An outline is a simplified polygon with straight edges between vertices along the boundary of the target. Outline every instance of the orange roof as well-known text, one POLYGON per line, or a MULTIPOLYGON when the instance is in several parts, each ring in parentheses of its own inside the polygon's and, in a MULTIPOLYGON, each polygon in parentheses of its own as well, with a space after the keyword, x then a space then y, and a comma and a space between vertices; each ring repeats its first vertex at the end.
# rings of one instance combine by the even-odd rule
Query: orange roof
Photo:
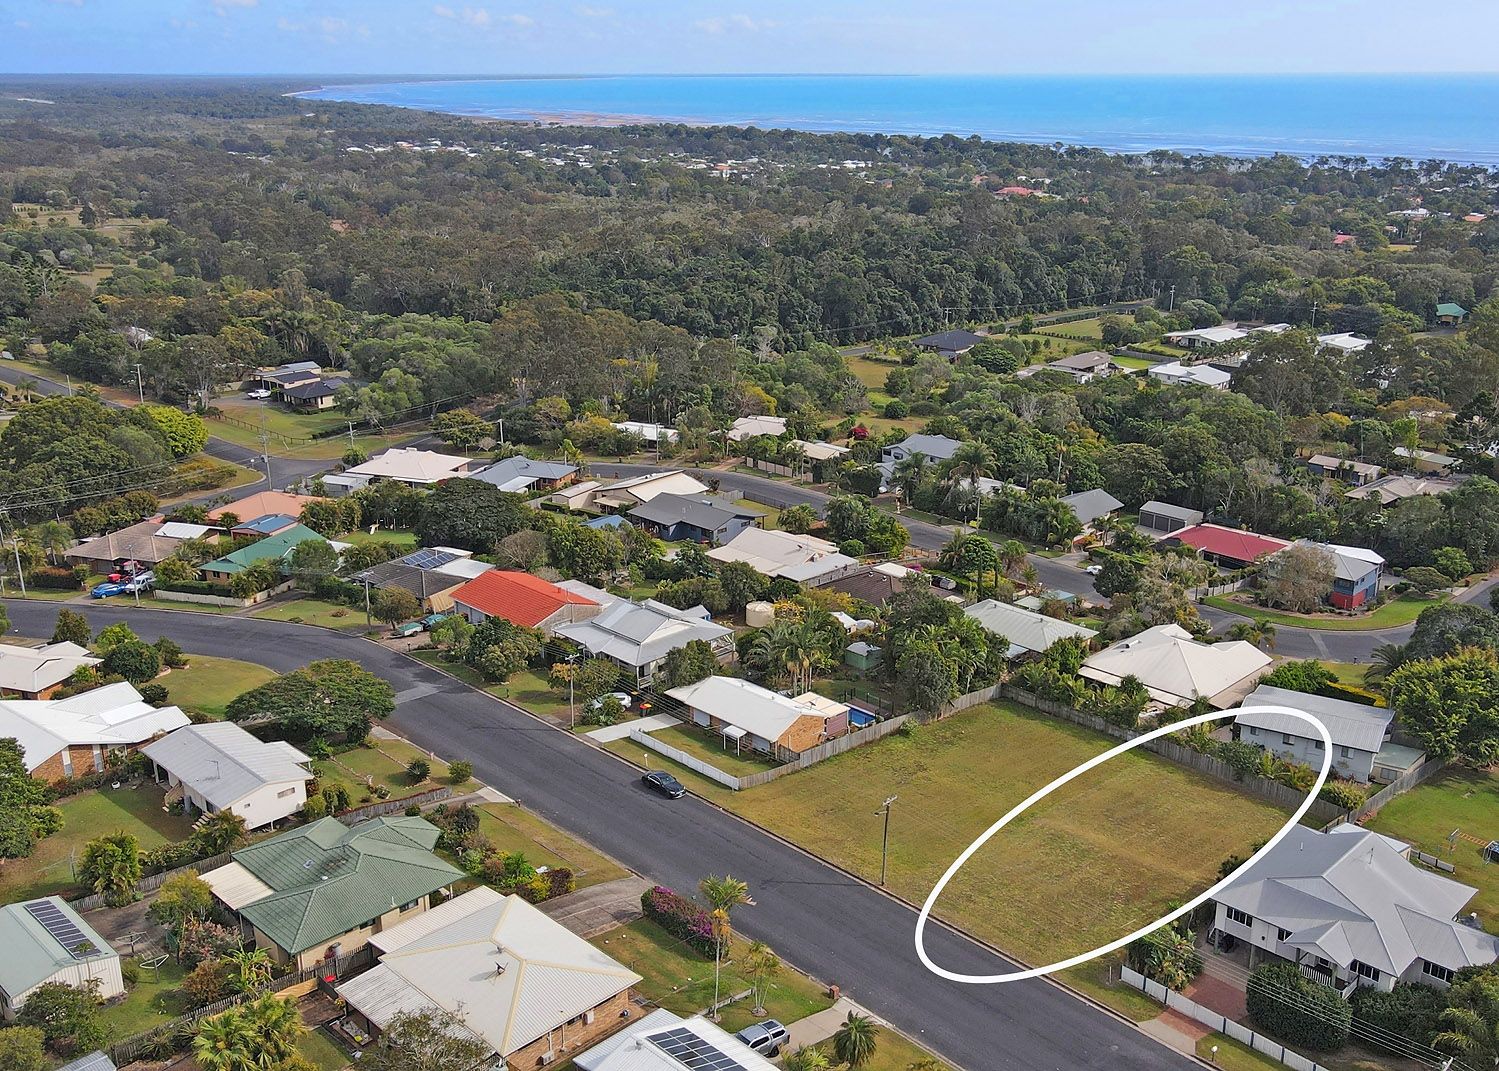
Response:
POLYGON ((217 521, 221 515, 227 512, 235 514, 241 521, 246 522, 265 515, 276 514, 299 517, 305 504, 320 500, 315 497, 298 495, 275 491, 265 491, 256 493, 209 511, 207 517, 210 522, 217 521))
POLYGON ((450 593, 454 601, 474 608, 492 617, 499 617, 518 625, 535 628, 565 605, 594 606, 595 602, 526 573, 491 569, 450 593))

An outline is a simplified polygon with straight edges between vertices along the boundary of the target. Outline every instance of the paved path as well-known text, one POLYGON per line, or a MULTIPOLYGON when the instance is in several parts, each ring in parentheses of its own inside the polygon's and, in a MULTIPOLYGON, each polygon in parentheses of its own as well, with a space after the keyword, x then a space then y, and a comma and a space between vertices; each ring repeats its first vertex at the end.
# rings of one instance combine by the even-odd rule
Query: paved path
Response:
POLYGON ((850 1013, 868 1016, 884 1026, 882 1019, 846 997, 841 997, 830 1007, 787 1025, 789 1040, 785 1048, 785 1052, 794 1052, 805 1046, 820 1044, 833 1036, 846 1020, 850 1013))
MULTIPOLYGON (((399 691, 421 683, 437 684, 439 690, 399 707, 390 722, 421 748, 472 761, 479 779, 505 787, 537 815, 613 856, 636 873, 680 889, 692 889, 705 873, 731 873, 749 883, 757 903, 735 913, 740 932, 773 945, 788 963, 843 990, 957 1066, 977 1071, 1181 1071, 1201 1065, 1163 1048, 1129 1023, 1044 980, 992 986, 965 986, 936 979, 917 961, 911 941, 916 912, 866 883, 693 796, 670 802, 643 789, 636 769, 587 742, 375 643, 313 627, 253 619, 98 605, 78 607, 95 631, 122 620, 149 641, 165 634, 194 654, 234 651, 284 673, 316 658, 350 657, 386 679, 399 691)), ((1014 966, 996 953, 940 925, 928 928, 928 948, 936 960, 963 974, 1002 973, 1014 966)), ((22 635, 49 636, 59 608, 53 603, 6 601, 11 622, 22 635)))
POLYGON ((641 896, 653 886, 651 882, 632 876, 604 883, 574 892, 543 903, 540 910, 582 938, 589 938, 642 917, 641 896))
POLYGON ((668 728, 677 724, 677 719, 667 715, 652 715, 647 717, 602 727, 590 731, 585 735, 601 743, 629 738, 632 730, 638 729, 648 733, 658 729, 668 728))

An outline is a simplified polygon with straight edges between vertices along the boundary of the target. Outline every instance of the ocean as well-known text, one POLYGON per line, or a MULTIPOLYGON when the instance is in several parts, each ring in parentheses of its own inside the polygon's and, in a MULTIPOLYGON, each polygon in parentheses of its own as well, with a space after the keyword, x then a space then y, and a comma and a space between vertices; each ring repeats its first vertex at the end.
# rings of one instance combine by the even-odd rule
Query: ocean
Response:
POLYGON ((1499 165, 1499 75, 1147 76, 760 76, 613 76, 531 77, 330 85, 297 94, 306 98, 382 104, 464 115, 523 121, 605 123, 662 121, 824 131, 975 135, 989 139, 1091 146, 1124 153, 1161 149, 1246 156, 1286 153, 1305 158, 1325 154, 1379 158, 1404 157, 1499 165))

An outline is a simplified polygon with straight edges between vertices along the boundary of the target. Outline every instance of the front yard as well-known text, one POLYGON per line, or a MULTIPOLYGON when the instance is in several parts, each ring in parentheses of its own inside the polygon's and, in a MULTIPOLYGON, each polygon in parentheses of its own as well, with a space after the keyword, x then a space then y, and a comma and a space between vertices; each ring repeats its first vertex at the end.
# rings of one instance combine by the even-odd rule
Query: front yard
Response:
POLYGON ((1279 611, 1224 596, 1211 596, 1203 600, 1207 605, 1239 615, 1281 626, 1337 631, 1359 631, 1391 628, 1410 624, 1427 608, 1442 604, 1449 596, 1442 595, 1434 598, 1423 598, 1404 596, 1390 600, 1373 611, 1357 615, 1340 615, 1332 614, 1308 615, 1279 611))
POLYGON ((383 627, 379 623, 369 624, 362 607, 350 607, 311 598, 296 598, 288 600, 272 600, 252 612, 253 617, 280 621, 309 624, 336 629, 362 632, 383 627))
MULTIPOLYGON (((777 768, 780 764, 763 755, 752 751, 746 745, 738 754, 724 736, 706 730, 682 725, 651 731, 650 736, 662 743, 708 763, 728 774, 742 776, 777 768)), ((642 746, 627 740, 637 751, 642 746)))
POLYGON ((471 780, 459 785, 452 785, 446 762, 435 758, 403 739, 379 739, 372 737, 367 746, 358 746, 335 752, 331 758, 317 761, 314 767, 321 785, 341 784, 348 790, 354 805, 365 802, 364 797, 378 798, 371 787, 388 789, 390 799, 400 799, 442 787, 452 787, 457 795, 478 788, 478 782, 471 780), (407 765, 417 758, 426 761, 431 769, 427 778, 415 779, 407 771, 407 765))
POLYGON ((488 803, 476 807, 480 820, 480 832, 492 841, 499 853, 521 852, 533 866, 566 867, 573 871, 579 889, 626 877, 627 873, 622 867, 584 843, 565 834, 516 804, 488 803))
POLYGON ((264 666, 234 659, 200 655, 192 655, 186 668, 172 670, 156 681, 167 688, 169 702, 186 710, 200 713, 216 719, 223 719, 228 704, 242 693, 275 679, 277 674, 264 666))

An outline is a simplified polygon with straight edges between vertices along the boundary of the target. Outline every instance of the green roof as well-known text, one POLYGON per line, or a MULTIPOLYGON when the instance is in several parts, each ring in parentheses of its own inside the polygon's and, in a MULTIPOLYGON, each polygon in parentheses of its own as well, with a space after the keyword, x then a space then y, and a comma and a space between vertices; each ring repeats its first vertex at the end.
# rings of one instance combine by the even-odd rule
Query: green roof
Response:
POLYGON ((1467 315, 1467 310, 1459 304, 1451 302, 1445 302, 1437 304, 1436 309, 1438 316, 1449 316, 1460 317, 1467 315))
POLYGON ((64 946, 26 907, 27 902, 50 905, 81 934, 83 941, 91 944, 101 957, 116 956, 108 941, 101 936, 71 907, 55 895, 36 901, 18 902, 0 907, 0 948, 5 952, 0 958, 0 988, 13 997, 19 996, 52 977, 56 973, 80 962, 70 948, 64 946))
POLYGON ((286 530, 265 538, 221 558, 205 563, 201 568, 206 571, 236 574, 261 561, 269 559, 283 560, 299 544, 312 540, 324 540, 323 536, 301 524, 296 524, 286 530))
POLYGON ((465 874, 432 853, 440 831, 420 817, 396 816, 368 820, 349 827, 331 816, 232 853, 234 860, 273 890, 272 894, 241 908, 239 913, 287 953, 297 954, 355 929, 389 911, 449 885, 465 874))

